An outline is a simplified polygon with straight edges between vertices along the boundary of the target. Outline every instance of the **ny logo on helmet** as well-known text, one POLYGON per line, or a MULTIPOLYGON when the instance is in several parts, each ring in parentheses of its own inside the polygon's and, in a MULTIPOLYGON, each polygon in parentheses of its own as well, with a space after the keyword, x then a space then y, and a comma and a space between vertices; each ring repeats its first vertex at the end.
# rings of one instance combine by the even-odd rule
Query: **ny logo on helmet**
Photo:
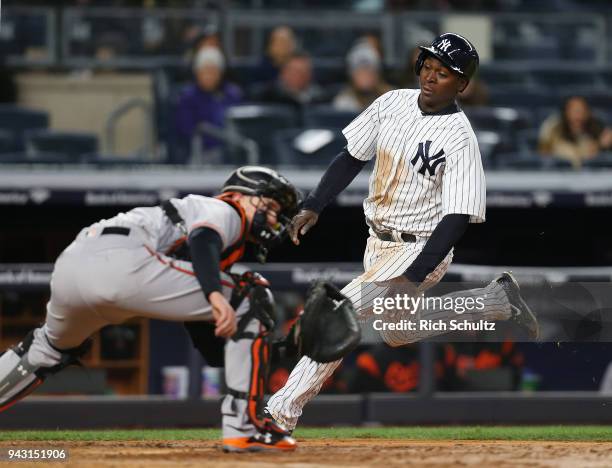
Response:
POLYGON ((439 49, 445 52, 447 52, 449 47, 451 46, 451 43, 449 39, 443 39, 437 47, 439 49))
POLYGON ((432 156, 429 155, 430 148, 432 141, 428 140, 424 143, 419 143, 417 152, 410 162, 415 168, 419 160, 423 161, 418 171, 421 175, 425 175, 425 171, 428 171, 429 176, 434 176, 438 166, 446 161, 443 150, 442 149, 432 156))

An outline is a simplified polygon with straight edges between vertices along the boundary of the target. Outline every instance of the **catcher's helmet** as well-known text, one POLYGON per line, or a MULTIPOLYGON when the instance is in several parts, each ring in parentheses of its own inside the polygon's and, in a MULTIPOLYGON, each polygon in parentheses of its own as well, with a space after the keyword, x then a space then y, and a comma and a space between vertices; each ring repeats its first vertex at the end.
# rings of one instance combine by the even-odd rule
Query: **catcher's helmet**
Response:
POLYGON ((430 47, 419 46, 420 52, 415 65, 415 71, 418 76, 427 56, 432 56, 436 58, 453 71, 457 73, 469 81, 479 66, 479 57, 477 52, 473 45, 465 38, 455 33, 445 33, 435 38, 430 47))
POLYGON ((269 197, 278 202, 281 208, 278 218, 278 224, 271 228, 267 223, 266 212, 262 210, 256 211, 251 224, 250 233, 260 246, 257 255, 260 262, 265 262, 269 250, 280 243, 286 235, 286 230, 291 218, 296 214, 301 199, 299 191, 284 177, 274 170, 260 166, 244 166, 234 171, 222 186, 222 193, 233 192, 238 192, 250 195, 269 197))
POLYGON ((291 217, 296 214, 300 198, 300 193, 286 178, 274 170, 260 166, 244 166, 237 169, 231 174, 222 187, 222 193, 229 192, 238 192, 250 195, 255 195, 268 197, 273 199, 281 205, 281 212, 284 216, 291 217))

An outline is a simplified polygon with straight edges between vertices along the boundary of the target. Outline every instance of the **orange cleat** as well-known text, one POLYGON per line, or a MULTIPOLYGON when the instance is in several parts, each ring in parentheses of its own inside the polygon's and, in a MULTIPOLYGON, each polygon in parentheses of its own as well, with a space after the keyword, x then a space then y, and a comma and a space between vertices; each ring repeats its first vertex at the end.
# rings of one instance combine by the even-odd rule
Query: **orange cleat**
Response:
POLYGON ((250 437, 228 438, 223 440, 223 451, 234 453, 257 452, 283 452, 296 450, 297 445, 296 440, 290 436, 271 432, 257 433, 250 437))

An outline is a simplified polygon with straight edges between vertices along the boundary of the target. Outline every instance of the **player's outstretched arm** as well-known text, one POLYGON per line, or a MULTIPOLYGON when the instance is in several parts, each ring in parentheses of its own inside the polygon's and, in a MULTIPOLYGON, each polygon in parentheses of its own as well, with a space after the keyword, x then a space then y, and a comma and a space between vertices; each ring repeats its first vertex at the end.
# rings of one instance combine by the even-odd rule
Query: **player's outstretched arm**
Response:
POLYGON ((308 196, 304 202, 302 209, 293 219, 288 229, 292 240, 294 244, 299 245, 299 235, 303 235, 318 221, 318 216, 326 206, 340 194, 355 178, 367 163, 366 161, 359 160, 352 156, 345 147, 334 159, 330 164, 323 175, 317 186, 308 196))

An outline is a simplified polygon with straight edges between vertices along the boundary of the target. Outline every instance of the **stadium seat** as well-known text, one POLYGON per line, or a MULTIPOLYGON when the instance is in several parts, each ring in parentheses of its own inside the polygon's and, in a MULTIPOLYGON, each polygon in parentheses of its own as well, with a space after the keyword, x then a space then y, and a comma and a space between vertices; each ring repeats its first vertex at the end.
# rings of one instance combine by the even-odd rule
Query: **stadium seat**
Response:
POLYGON ((490 105, 496 107, 508 107, 517 108, 525 107, 530 108, 537 107, 550 106, 554 107, 560 105, 562 99, 560 93, 542 89, 535 90, 517 86, 505 85, 507 86, 500 86, 490 89, 489 95, 490 101, 490 105))
POLYGON ((25 153, 14 153, 4 152, 0 154, 0 164, 12 164, 27 163, 27 157, 25 153))
POLYGON ((559 60, 561 57, 561 52, 559 44, 553 39, 549 38, 550 40, 538 43, 531 43, 524 41, 510 41, 504 44, 499 44, 494 46, 494 54, 495 60, 559 60))
POLYGON ((24 135, 26 131, 34 129, 48 129, 49 121, 48 113, 41 111, 29 109, 14 105, 4 104, 0 104, 0 129, 9 133, 12 137, 12 142, 11 147, 13 151, 20 151, 24 149, 25 145, 24 135))
POLYGON ((8 131, 0 129, 0 153, 6 153, 10 152, 14 150, 14 141, 13 134, 8 131))
POLYGON ((97 151, 98 147, 98 140, 96 135, 91 133, 77 132, 69 132, 45 130, 34 130, 26 132, 26 151, 31 159, 37 159, 39 154, 50 153, 62 153, 67 155, 71 158, 73 162, 78 162, 81 155, 97 151))
POLYGON ((574 169, 570 161, 553 156, 551 157, 545 157, 545 161, 544 166, 545 169, 563 169, 565 170, 574 169))
POLYGON ((275 148, 279 164, 288 165, 309 166, 326 167, 331 161, 341 150, 346 143, 345 139, 341 132, 337 129, 308 129, 296 128, 276 131, 274 137, 275 148))
MULTIPOLYGON (((226 127, 229 132, 241 138, 246 138, 252 140, 257 144, 259 151, 259 162, 265 164, 273 164, 277 163, 274 151, 273 131, 283 129, 296 127, 298 123, 298 116, 296 110, 289 106, 275 105, 241 105, 230 108, 226 113, 226 127)), ((234 145, 226 145, 228 152, 236 163, 247 162, 247 156, 245 150, 234 145)))
POLYGON ((0 154, 0 163, 9 164, 70 164, 75 162, 72 156, 64 153, 47 152, 39 153, 34 157, 33 157, 26 153, 22 152, 12 153, 0 154))
POLYGON ((612 152, 606 152, 608 153, 603 153, 599 155, 595 158, 591 160, 587 161, 583 164, 583 168, 591 169, 612 168, 612 152))
POLYGON ((532 119, 531 114, 514 108, 506 107, 471 107, 464 110, 474 128, 480 130, 503 132, 511 135, 520 130, 532 126, 532 119))
POLYGON ((508 85, 527 86, 529 82, 529 74, 522 70, 519 70, 513 67, 512 69, 504 68, 493 66, 488 67, 483 65, 478 72, 478 77, 485 82, 487 86, 508 85))
POLYGON ((307 108, 304 112, 304 126, 311 128, 332 128, 341 129, 347 126, 358 114, 358 113, 347 111, 342 111, 335 109, 332 106, 320 105, 307 108))
POLYGON ((496 159, 497 168, 502 169, 531 170, 541 170, 547 166, 543 157, 534 153, 518 153, 504 153, 499 155, 496 159))
POLYGON ((602 80, 606 87, 610 88, 611 86, 612 88, 612 70, 607 70, 602 72, 601 71, 601 76, 602 80))
POLYGON ((560 106, 555 107, 549 106, 541 106, 531 110, 534 116, 534 128, 539 128, 545 120, 554 115, 559 115, 560 111, 560 106))
POLYGON ((526 153, 532 152, 536 152, 538 147, 539 133, 539 129, 535 128, 532 128, 519 131, 516 136, 517 145, 520 151, 526 153))
POLYGON ((599 81, 597 75, 592 73, 585 73, 584 70, 574 70, 576 71, 551 69, 549 70, 535 70, 531 72, 537 85, 547 88, 565 89, 568 87, 589 89, 598 85, 599 81))
POLYGON ((96 153, 89 154, 85 154, 81 156, 80 161, 85 164, 91 164, 100 167, 129 166, 150 164, 151 160, 145 160, 141 158, 127 157, 116 155, 111 155, 96 153))
POLYGON ((495 165, 495 159, 496 155, 504 150, 505 143, 501 134, 494 131, 475 131, 484 167, 487 168, 495 165))
POLYGON ((580 95, 585 97, 588 103, 592 106, 596 107, 600 107, 608 109, 612 109, 612 94, 607 90, 602 90, 604 91, 594 89, 590 90, 582 90, 568 89, 563 93, 564 97, 576 95, 580 95))

